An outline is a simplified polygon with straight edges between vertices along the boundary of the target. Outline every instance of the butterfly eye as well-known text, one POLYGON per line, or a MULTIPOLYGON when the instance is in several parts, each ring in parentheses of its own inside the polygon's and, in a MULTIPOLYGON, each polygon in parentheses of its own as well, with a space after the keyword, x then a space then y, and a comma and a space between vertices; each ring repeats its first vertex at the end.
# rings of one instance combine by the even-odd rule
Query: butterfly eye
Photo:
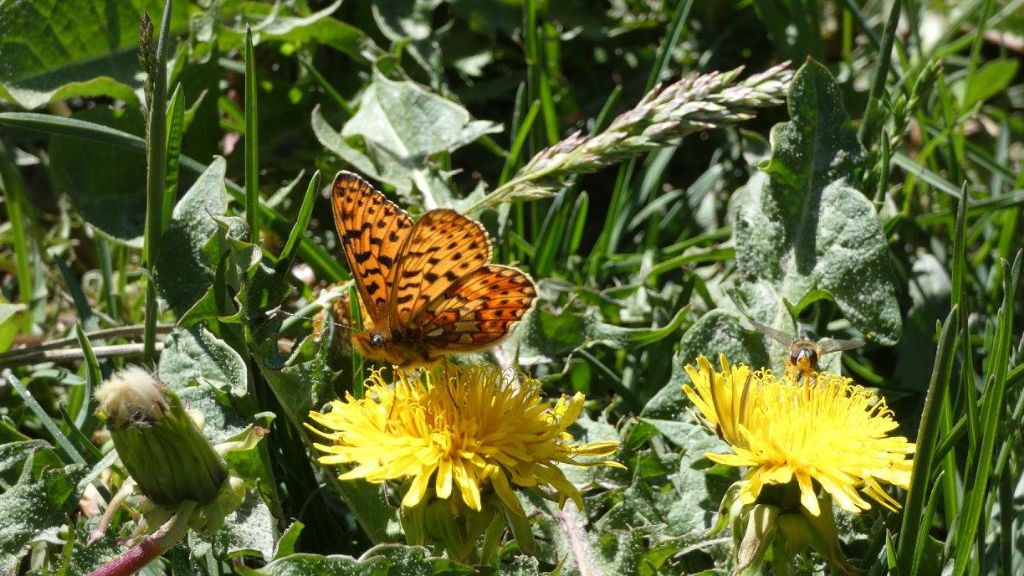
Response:
POLYGON ((379 348, 384 346, 385 342, 384 336, 379 333, 373 333, 370 337, 369 341, 371 346, 375 348, 379 348))

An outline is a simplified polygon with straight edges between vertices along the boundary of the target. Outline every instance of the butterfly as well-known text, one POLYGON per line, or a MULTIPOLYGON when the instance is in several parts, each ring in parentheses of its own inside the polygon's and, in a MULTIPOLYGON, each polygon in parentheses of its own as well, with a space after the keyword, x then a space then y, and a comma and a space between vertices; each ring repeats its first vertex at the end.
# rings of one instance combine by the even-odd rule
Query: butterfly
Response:
POLYGON ((492 255, 489 237, 481 225, 451 209, 430 210, 414 223, 409 215, 356 174, 342 170, 335 178, 332 189, 332 204, 335 224, 359 297, 364 330, 352 334, 353 344, 362 356, 408 369, 431 364, 452 353, 478 351, 497 344, 529 312, 538 294, 531 277, 517 268, 489 263, 492 255))

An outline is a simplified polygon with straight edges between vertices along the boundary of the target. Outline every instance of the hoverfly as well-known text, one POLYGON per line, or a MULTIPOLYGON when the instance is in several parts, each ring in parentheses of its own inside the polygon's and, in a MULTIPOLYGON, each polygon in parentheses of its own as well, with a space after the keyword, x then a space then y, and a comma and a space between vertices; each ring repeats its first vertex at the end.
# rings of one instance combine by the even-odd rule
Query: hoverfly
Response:
POLYGON ((831 353, 859 348, 864 345, 864 341, 823 338, 816 342, 803 338, 796 338, 781 331, 748 318, 750 322, 756 329, 789 349, 789 353, 783 359, 785 365, 796 370, 804 377, 810 377, 813 373, 818 371, 818 364, 821 356, 831 353))

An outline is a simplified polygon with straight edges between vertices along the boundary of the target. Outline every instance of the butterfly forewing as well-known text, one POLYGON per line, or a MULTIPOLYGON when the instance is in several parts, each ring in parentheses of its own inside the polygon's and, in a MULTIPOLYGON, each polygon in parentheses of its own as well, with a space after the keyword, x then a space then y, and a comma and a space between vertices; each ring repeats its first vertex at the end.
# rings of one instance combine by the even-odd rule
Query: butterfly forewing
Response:
POLYGON ((427 212, 415 225, 398 262, 393 279, 394 286, 389 301, 389 319, 393 330, 410 324, 412 318, 430 303, 442 297, 464 277, 484 267, 490 259, 491 251, 486 232, 481 225, 452 210, 439 209, 427 212))
POLYGON ((516 268, 498 265, 486 265, 463 278, 429 303, 413 317, 412 324, 417 327, 425 341, 432 346, 457 351, 473 350, 497 342, 509 333, 513 325, 523 318, 537 296, 536 289, 530 277, 516 268))
POLYGON ((400 252, 413 227, 413 223, 408 214, 386 198, 358 175, 342 170, 335 179, 332 190, 332 204, 335 222, 348 264, 355 281, 364 309, 375 322, 385 320, 385 313, 395 271, 400 258, 400 252))

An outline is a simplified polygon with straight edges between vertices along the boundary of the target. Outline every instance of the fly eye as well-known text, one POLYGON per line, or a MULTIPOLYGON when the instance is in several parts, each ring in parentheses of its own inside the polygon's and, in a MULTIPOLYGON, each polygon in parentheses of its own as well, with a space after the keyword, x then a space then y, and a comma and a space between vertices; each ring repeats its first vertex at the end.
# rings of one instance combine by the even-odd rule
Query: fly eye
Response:
POLYGON ((818 360, 818 355, 816 351, 812 350, 807 350, 807 356, 811 366, 817 366, 818 360))
POLYGON ((379 348, 383 346, 385 342, 384 343, 384 338, 382 334, 379 333, 375 333, 370 336, 370 345, 375 348, 379 348))

